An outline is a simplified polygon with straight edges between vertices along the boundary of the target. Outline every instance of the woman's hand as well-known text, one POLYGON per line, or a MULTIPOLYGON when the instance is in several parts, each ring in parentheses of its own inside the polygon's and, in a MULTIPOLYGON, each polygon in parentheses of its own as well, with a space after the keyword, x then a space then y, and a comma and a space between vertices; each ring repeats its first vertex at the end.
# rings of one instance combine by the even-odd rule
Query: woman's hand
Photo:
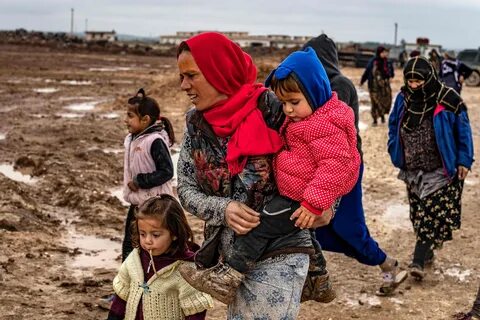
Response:
POLYGON ((330 208, 323 212, 321 216, 316 216, 316 219, 313 224, 312 228, 316 228, 328 225, 331 221, 333 217, 333 210, 330 208))
POLYGON ((460 180, 464 180, 467 176, 468 172, 468 169, 466 167, 459 165, 457 171, 458 177, 460 180))
POLYGON ((133 180, 129 182, 127 183, 129 184, 127 184, 130 190, 134 192, 137 192, 139 189, 137 185, 135 184, 133 180))
POLYGON ((260 214, 247 206, 237 201, 231 201, 227 206, 225 213, 225 220, 228 226, 238 235, 242 235, 247 233, 260 224, 260 214))

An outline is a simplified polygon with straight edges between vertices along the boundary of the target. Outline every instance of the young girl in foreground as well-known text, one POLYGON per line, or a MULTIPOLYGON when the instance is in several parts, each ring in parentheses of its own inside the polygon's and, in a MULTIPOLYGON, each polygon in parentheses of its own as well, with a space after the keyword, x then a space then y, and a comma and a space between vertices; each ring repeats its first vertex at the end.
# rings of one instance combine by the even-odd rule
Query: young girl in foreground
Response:
POLYGON ((187 261, 193 261, 194 253, 190 250, 193 244, 193 234, 188 224, 182 208, 175 198, 165 193, 148 200, 136 210, 135 219, 132 224, 132 239, 135 247, 121 266, 118 274, 113 281, 115 296, 107 320, 130 319, 158 320, 163 319, 167 320, 181 319, 196 320, 205 319, 206 310, 213 307, 213 301, 211 297, 195 289, 184 280, 178 271, 179 266, 187 261))

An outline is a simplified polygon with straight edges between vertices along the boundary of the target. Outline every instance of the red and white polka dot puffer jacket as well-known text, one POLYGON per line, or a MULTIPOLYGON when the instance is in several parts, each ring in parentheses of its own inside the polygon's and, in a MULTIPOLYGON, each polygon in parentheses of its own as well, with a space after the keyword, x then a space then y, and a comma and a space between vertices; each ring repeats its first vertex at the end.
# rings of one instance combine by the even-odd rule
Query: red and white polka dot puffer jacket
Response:
POLYGON ((354 123, 354 114, 350 107, 338 99, 337 94, 333 92, 332 98, 319 108, 311 115, 299 122, 294 122, 287 118, 281 130, 285 145, 283 149, 274 158, 274 170, 278 188, 281 194, 295 200, 315 214, 320 214, 325 210, 331 207, 337 198, 350 192, 358 178, 361 159, 356 144, 356 131, 354 123))

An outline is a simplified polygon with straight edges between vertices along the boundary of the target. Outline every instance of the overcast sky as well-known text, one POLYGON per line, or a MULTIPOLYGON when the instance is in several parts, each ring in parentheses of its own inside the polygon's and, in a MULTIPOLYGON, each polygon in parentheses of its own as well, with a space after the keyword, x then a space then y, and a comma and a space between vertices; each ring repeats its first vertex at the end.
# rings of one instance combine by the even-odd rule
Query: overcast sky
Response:
POLYGON ((70 31, 70 9, 75 8, 74 31, 79 32, 85 31, 86 22, 88 18, 88 30, 114 30, 118 33, 145 36, 157 36, 173 34, 177 31, 214 30, 221 31, 247 31, 251 34, 281 34, 314 36, 324 32, 337 41, 373 41, 394 43, 394 23, 398 22, 398 41, 403 38, 408 42, 414 42, 417 37, 428 37, 432 43, 451 49, 476 48, 480 46, 480 0, 325 0, 321 1, 295 0, 277 0, 271 1, 249 0, 190 0, 8 0, 0 0, 0 30, 23 28, 29 30, 52 31, 70 31))

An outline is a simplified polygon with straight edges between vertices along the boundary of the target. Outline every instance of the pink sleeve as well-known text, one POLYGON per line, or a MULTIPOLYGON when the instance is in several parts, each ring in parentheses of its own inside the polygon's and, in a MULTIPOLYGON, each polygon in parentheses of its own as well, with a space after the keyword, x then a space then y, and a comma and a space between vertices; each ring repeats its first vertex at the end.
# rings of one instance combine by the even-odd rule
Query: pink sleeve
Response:
POLYGON ((326 121, 330 122, 328 126, 318 126, 310 140, 311 153, 315 158, 317 169, 314 176, 306 188, 303 194, 303 200, 318 211, 311 212, 322 212, 332 206, 337 198, 350 192, 357 181, 359 175, 360 157, 356 144, 356 133, 353 112, 349 109, 342 112, 336 112, 326 121))

